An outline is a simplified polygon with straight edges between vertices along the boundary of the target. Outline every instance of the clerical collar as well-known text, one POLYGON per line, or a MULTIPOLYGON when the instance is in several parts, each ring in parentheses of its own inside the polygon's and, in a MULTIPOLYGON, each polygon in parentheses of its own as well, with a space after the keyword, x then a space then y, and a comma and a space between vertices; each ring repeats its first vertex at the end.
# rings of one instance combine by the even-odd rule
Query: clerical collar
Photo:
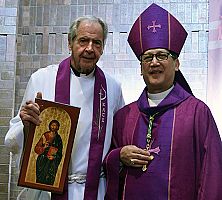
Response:
POLYGON ((149 104, 151 107, 156 106, 169 94, 172 89, 173 89, 174 85, 173 86, 168 89, 168 90, 158 93, 154 94, 147 92, 148 96, 148 100, 149 104))
POLYGON ((85 74, 78 72, 75 68, 71 66, 71 63, 70 66, 71 70, 72 68, 72 72, 76 75, 74 76, 81 77, 82 77, 94 74, 95 69, 91 72, 87 74, 85 74))

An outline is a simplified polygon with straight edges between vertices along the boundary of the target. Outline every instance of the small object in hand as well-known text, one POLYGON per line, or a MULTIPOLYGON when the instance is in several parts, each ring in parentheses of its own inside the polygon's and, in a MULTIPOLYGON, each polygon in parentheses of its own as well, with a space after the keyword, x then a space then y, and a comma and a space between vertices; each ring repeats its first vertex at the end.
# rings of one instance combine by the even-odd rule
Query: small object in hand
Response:
POLYGON ((147 165, 143 165, 142 170, 144 173, 147 169, 147 165))
MULTIPOLYGON (((142 171, 146 171, 147 169, 147 165, 143 165, 142 170, 142 171)), ((154 156, 152 155, 150 155, 149 158, 150 161, 154 159, 154 156)))
POLYGON ((154 159, 154 156, 152 155, 150 155, 149 158, 150 161, 154 159))
POLYGON ((134 164, 133 159, 130 159, 130 162, 133 166, 134 164))

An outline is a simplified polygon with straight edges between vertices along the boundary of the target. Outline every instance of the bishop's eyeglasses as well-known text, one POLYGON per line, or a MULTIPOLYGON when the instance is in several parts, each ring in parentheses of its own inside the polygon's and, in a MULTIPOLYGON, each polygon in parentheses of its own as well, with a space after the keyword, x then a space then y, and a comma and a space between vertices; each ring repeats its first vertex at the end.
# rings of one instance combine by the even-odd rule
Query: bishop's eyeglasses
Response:
POLYGON ((170 53, 168 52, 159 52, 155 54, 149 54, 151 53, 145 54, 144 53, 141 57, 141 61, 148 64, 149 63, 153 60, 154 56, 157 60, 158 61, 162 61, 167 60, 169 56, 170 56, 175 59, 176 57, 170 53))

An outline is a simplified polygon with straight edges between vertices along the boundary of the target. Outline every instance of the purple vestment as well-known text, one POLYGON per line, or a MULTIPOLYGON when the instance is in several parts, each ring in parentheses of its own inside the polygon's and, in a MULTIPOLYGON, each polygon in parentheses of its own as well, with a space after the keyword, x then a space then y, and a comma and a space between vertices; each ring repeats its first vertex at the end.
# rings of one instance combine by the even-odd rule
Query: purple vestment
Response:
POLYGON ((112 148, 104 163, 107 174, 107 191, 105 199, 110 200, 124 199, 129 200, 222 200, 222 144, 215 122, 209 109, 204 103, 188 93, 177 83, 174 88, 160 104, 156 107, 150 107, 147 98, 147 93, 146 88, 143 92, 138 101, 132 103, 119 110, 115 116, 114 122, 112 148), (154 114, 159 112, 155 119, 152 133, 153 141, 151 148, 160 148, 160 153, 154 154, 154 159, 149 163, 147 171, 143 172, 141 168, 136 168, 124 166, 120 168, 120 162, 119 155, 121 148, 125 145, 132 144, 145 149, 146 143, 146 136, 149 116, 154 114))
MULTIPOLYGON (((97 199, 99 181, 100 177, 103 151, 106 132, 107 116, 108 111, 107 94, 107 90, 106 79, 104 74, 102 70, 96 65, 95 72, 95 84, 94 88, 93 111, 93 117, 91 137, 87 173, 86 179, 84 196, 84 200, 93 200, 97 199)), ((59 68, 57 74, 55 92, 55 101, 58 102, 68 104, 70 103, 70 73, 71 57, 67 58, 60 63, 59 68)), ((52 194, 52 200, 68 200, 68 186, 66 181, 63 194, 52 194)))

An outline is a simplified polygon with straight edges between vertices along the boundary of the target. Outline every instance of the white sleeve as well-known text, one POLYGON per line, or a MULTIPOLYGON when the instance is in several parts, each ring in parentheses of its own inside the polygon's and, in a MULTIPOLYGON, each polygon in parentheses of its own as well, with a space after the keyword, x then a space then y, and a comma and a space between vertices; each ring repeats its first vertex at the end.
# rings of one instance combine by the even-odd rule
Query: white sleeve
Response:
POLYGON ((23 146, 24 135, 23 132, 23 124, 19 115, 21 108, 21 106, 25 104, 25 102, 31 100, 34 102, 37 92, 42 92, 43 96, 44 99, 49 100, 54 100, 55 82, 58 66, 59 65, 52 65, 45 68, 38 69, 35 73, 32 74, 28 82, 24 95, 20 108, 18 112, 17 116, 16 116, 10 120, 10 126, 8 131, 5 137, 5 145, 14 155, 15 153, 18 159, 18 163, 22 152, 23 146))
POLYGON ((114 114, 121 108, 125 105, 125 101, 124 100, 122 91, 121 84, 117 82, 118 83, 116 91, 117 91, 117 97, 116 106, 114 112, 114 114))
POLYGON ((10 120, 10 127, 5 137, 5 144, 8 149, 14 154, 19 154, 22 149, 23 145, 23 138, 24 140, 23 131, 23 124, 19 116, 17 114, 17 116, 10 120))
POLYGON ((28 100, 30 100, 34 101, 35 95, 35 89, 33 86, 32 82, 32 77, 31 77, 27 85, 25 93, 18 113, 15 117, 10 120, 10 124, 8 132, 6 133, 5 140, 5 144, 9 151, 10 151, 14 154, 16 154, 17 159, 17 165, 19 164, 21 155, 22 152, 24 139, 23 128, 24 127, 20 117, 19 118, 19 113, 22 105, 28 100))

